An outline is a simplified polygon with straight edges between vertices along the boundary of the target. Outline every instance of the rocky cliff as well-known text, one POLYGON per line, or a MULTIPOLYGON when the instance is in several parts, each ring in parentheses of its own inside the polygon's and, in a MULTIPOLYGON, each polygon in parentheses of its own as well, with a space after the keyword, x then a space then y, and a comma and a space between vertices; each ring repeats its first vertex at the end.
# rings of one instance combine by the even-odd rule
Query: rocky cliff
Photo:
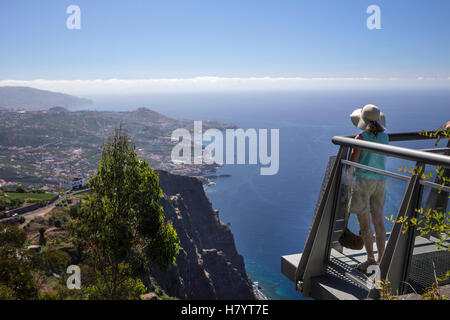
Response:
POLYGON ((171 268, 170 272, 162 272, 155 268, 151 273, 153 279, 168 295, 184 299, 255 299, 251 282, 246 273, 243 257, 236 250, 233 235, 228 227, 219 220, 218 211, 214 210, 204 192, 202 184, 198 179, 192 177, 173 175, 163 171, 157 171, 160 179, 160 184, 164 194, 161 204, 164 208, 166 219, 172 221, 181 243, 182 248, 177 258, 177 266, 171 268))

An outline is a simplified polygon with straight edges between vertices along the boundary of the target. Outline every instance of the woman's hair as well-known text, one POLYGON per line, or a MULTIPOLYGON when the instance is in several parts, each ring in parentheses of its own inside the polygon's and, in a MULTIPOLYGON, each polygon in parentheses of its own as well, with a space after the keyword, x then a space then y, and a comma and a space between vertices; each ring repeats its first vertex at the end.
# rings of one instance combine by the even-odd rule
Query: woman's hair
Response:
POLYGON ((384 128, 376 121, 370 121, 369 125, 367 126, 366 131, 374 135, 375 136, 377 136, 378 133, 383 132, 384 132, 384 128))

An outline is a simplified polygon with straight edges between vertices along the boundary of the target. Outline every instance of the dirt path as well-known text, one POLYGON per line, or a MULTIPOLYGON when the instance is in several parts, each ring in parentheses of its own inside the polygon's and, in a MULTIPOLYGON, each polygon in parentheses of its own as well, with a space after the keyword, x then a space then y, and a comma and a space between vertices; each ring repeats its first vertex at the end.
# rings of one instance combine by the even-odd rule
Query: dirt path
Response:
POLYGON ((42 217, 46 215, 55 208, 55 204, 51 204, 51 205, 41 208, 38 209, 34 211, 32 211, 26 214, 20 215, 25 218, 25 222, 22 224, 18 226, 22 228, 32 220, 38 217, 42 217))
POLYGON ((42 217, 49 213, 49 212, 55 208, 56 202, 52 204, 35 210, 30 212, 13 217, 5 218, 0 220, 0 223, 23 217, 25 218, 25 222, 19 226, 22 227, 28 223, 29 221, 38 217, 42 217))
POLYGON ((19 226, 23 228, 29 221, 38 217, 42 217, 46 215, 52 210, 54 209, 57 203, 59 203, 64 200, 78 194, 86 192, 89 192, 90 189, 84 189, 82 190, 73 192, 69 194, 64 195, 57 200, 52 204, 45 207, 43 207, 27 213, 21 214, 15 217, 12 217, 1 219, 0 222, 4 222, 21 217, 25 217, 25 222, 19 226))

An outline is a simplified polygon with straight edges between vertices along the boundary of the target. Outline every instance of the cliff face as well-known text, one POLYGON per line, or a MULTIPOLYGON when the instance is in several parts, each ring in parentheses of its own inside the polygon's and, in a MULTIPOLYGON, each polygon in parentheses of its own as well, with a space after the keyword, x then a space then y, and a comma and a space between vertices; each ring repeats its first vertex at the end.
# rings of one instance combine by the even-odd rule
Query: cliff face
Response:
POLYGON ((172 221, 181 243, 181 249, 176 261, 177 266, 172 268, 167 272, 162 272, 155 268, 151 274, 161 288, 169 295, 184 299, 255 299, 251 282, 246 273, 243 257, 239 255, 236 249, 233 236, 229 228, 219 220, 218 212, 212 208, 211 204, 204 192, 202 184, 198 179, 184 176, 173 175, 163 171, 157 171, 160 179, 160 185, 164 193, 161 203, 167 220, 172 221))

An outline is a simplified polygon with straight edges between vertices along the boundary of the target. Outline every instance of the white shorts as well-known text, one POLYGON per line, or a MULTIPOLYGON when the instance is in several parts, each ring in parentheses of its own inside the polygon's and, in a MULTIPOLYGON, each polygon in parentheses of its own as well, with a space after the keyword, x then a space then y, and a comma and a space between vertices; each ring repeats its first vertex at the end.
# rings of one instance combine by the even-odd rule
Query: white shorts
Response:
POLYGON ((350 203, 350 213, 364 214, 368 214, 372 212, 372 214, 383 215, 386 196, 386 180, 357 179, 354 185, 353 185, 350 203))

